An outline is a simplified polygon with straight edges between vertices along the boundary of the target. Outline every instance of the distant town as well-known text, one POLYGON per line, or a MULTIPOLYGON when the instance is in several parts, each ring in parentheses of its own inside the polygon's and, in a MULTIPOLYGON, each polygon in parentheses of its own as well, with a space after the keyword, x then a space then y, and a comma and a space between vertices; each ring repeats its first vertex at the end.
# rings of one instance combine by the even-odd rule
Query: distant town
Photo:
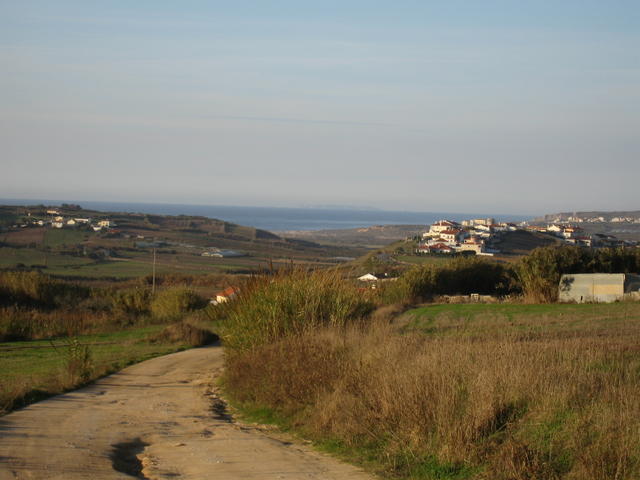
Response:
MULTIPOLYGON (((576 224, 585 222, 596 223, 608 221, 603 217, 579 217, 573 216, 566 219, 558 217, 552 222, 545 225, 533 225, 528 222, 513 223, 507 222, 496 223, 495 219, 490 217, 465 220, 460 223, 444 219, 434 223, 422 235, 415 253, 420 254, 444 254, 472 252, 478 255, 492 256, 501 251, 497 246, 500 242, 505 232, 522 231, 527 231, 550 234, 568 244, 585 247, 595 248, 612 247, 633 247, 639 244, 634 240, 622 240, 612 235, 604 233, 587 234, 584 229, 576 224)), ((610 222, 640 223, 640 218, 632 217, 613 217, 610 222)))
MULTIPOLYGON (((10 225, 9 230, 16 230, 31 227, 46 227, 54 229, 79 229, 92 230, 96 232, 101 232, 126 239, 134 239, 134 246, 141 249, 172 247, 196 248, 196 246, 183 242, 175 242, 155 239, 155 236, 151 237, 121 230, 116 222, 107 218, 96 219, 63 215, 63 209, 49 209, 45 210, 46 215, 37 215, 26 209, 20 222, 10 225)), ((222 258, 246 256, 245 253, 229 249, 223 249, 215 247, 205 247, 200 256, 222 258)), ((113 256, 113 251, 103 250, 106 256, 113 256)), ((66 207, 81 210, 81 206, 69 205, 66 207)))
POLYGON ((96 232, 110 229, 116 227, 115 223, 107 219, 101 219, 94 222, 91 218, 72 218, 63 216, 59 210, 55 209, 48 209, 45 214, 50 218, 40 218, 33 216, 31 212, 27 211, 26 216, 22 222, 12 225, 13 229, 24 228, 31 226, 48 226, 59 229, 66 228, 74 228, 80 226, 84 226, 89 227, 96 232))
MULTIPOLYGON (((633 247, 638 245, 638 240, 622 239, 608 233, 593 232, 597 224, 640 225, 640 216, 605 214, 599 212, 595 214, 552 214, 527 222, 498 222, 492 217, 470 219, 459 222, 453 220, 443 219, 431 224, 419 237, 415 238, 418 242, 414 254, 447 254, 468 252, 475 255, 490 256, 501 253, 500 245, 505 232, 524 231, 548 234, 568 244, 590 248, 617 247, 633 247), (589 225, 592 232, 588 233, 580 225, 589 225)), ((55 229, 72 229, 81 228, 90 229, 96 232, 106 232, 124 237, 139 240, 134 245, 139 248, 155 248, 167 246, 173 243, 154 239, 150 241, 143 235, 131 235, 119 230, 116 223, 108 218, 96 219, 63 215, 62 209, 48 208, 45 215, 34 215, 26 209, 20 222, 10 225, 9 229, 18 229, 30 227, 49 227, 55 229)), ((208 257, 233 257, 246 255, 239 251, 210 247, 204 249, 201 255, 208 257)), ((81 207, 68 204, 68 207, 81 207)))

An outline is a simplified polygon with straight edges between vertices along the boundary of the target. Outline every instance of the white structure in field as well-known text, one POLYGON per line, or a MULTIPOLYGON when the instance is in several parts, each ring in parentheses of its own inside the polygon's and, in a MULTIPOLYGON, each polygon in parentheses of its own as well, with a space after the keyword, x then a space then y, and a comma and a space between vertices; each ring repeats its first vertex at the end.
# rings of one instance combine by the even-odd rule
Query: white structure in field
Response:
POLYGON ((578 303, 597 302, 612 302, 621 300, 626 298, 640 300, 640 275, 628 274, 568 274, 562 275, 559 286, 559 301, 564 302, 574 302, 578 303))
POLYGON ((369 273, 366 274, 359 277, 358 278, 359 281, 368 282, 378 281, 380 279, 376 275, 369 273))
POLYGON ((215 299, 210 300, 210 303, 214 305, 218 305, 229 301, 237 297, 240 291, 240 289, 236 287, 231 286, 221 291, 216 294, 215 299))

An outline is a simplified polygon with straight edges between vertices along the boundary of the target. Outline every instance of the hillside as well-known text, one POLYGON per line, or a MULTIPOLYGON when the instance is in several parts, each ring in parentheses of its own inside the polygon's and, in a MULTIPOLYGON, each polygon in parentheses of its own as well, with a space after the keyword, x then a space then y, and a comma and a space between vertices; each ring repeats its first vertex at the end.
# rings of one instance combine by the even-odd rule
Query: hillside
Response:
POLYGON ((536 225, 546 225, 552 223, 568 223, 579 225, 584 231, 586 235, 590 235, 598 233, 612 235, 622 240, 629 240, 640 241, 640 210, 631 210, 627 211, 589 211, 565 212, 549 214, 533 219, 530 223, 536 225))
POLYGON ((547 234, 522 230, 514 231, 504 232, 500 240, 495 245, 502 253, 496 256, 500 258, 507 256, 521 256, 526 255, 536 248, 552 245, 558 245, 563 244, 559 239, 547 234))
MULTIPOLYGON (((419 243, 413 239, 405 239, 394 242, 382 247, 377 248, 350 262, 342 265, 343 270, 349 271, 354 275, 361 275, 367 273, 386 273, 391 276, 395 276, 415 265, 432 264, 443 264, 451 260, 456 255, 444 254, 414 254, 419 243)), ((501 262, 513 262, 528 254, 536 248, 545 246, 562 244, 561 240, 549 234, 520 230, 518 231, 504 232, 494 247, 501 251, 493 256, 482 257, 491 260, 501 262)))
POLYGON ((587 211, 563 212, 548 214, 536 218, 531 221, 533 223, 546 222, 550 222, 562 220, 569 221, 573 218, 581 218, 585 219, 602 217, 605 222, 611 222, 612 219, 617 218, 629 218, 640 219, 640 210, 630 210, 626 211, 587 211))
POLYGON ((372 247, 379 247, 387 245, 391 243, 421 234, 425 231, 425 225, 377 225, 369 227, 346 229, 323 230, 313 231, 292 231, 280 232, 284 237, 289 238, 302 239, 323 244, 344 245, 358 245, 372 247))
POLYGON ((50 274, 77 277, 102 277, 123 278, 147 275, 152 272, 153 252, 156 251, 156 265, 158 273, 247 273, 278 264, 301 263, 312 266, 334 265, 342 257, 356 257, 362 255, 367 249, 345 246, 320 245, 304 239, 284 238, 267 231, 204 217, 154 215, 142 213, 102 212, 83 209, 76 205, 49 207, 41 206, 0 206, 0 268, 37 269, 50 274), (59 228, 54 228, 55 218, 64 219, 59 228), (85 222, 71 226, 65 223, 74 220, 85 222), (101 229, 96 225, 102 222, 110 225, 101 229))

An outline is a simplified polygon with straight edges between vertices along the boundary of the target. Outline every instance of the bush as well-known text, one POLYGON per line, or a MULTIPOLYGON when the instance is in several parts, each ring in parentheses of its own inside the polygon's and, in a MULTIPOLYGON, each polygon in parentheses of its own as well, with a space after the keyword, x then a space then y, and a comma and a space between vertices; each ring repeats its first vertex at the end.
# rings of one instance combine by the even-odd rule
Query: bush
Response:
POLYGON ((593 273, 636 273, 640 271, 640 249, 606 248, 596 250, 570 246, 562 247, 543 247, 535 249, 530 255, 522 258, 516 268, 517 274, 526 299, 531 302, 541 302, 545 303, 556 301, 558 296, 558 286, 562 274, 593 273))
POLYGON ((429 264, 415 267, 408 271, 395 282, 385 284, 382 293, 382 298, 387 303, 411 302, 430 299, 436 295, 467 295, 473 293, 492 295, 504 295, 519 292, 519 287, 515 274, 510 266, 491 261, 469 257, 458 257, 443 265, 435 265, 429 264))
POLYGON ((59 281, 37 272, 6 271, 0 273, 0 303, 6 305, 31 306, 44 308, 67 307, 72 306, 90 296, 91 292, 89 288, 75 284, 59 281))
POLYGON ((33 339, 34 329, 34 322, 33 316, 16 308, 10 307, 0 309, 0 341, 4 342, 9 341, 18 341, 33 339))
POLYGON ((19 307, 5 307, 0 309, 0 341, 13 341, 30 340, 79 335, 91 332, 102 331, 119 327, 119 319, 108 312, 94 312, 77 309, 61 309, 50 311, 44 311, 19 307))
POLYGON ((175 319, 188 312, 206 306, 207 302, 195 292, 186 288, 171 288, 166 290, 160 291, 152 301, 150 307, 152 315, 159 319, 166 320, 175 319))
POLYGON ((71 384, 78 383, 86 383, 91 377, 93 369, 93 363, 91 351, 89 346, 81 344, 78 338, 72 338, 66 346, 65 355, 65 371, 68 376, 68 380, 71 384))
POLYGON ((139 315, 149 314, 151 309, 151 293, 149 289, 145 288, 135 288, 115 292, 112 298, 112 308, 117 311, 128 314, 139 315))
POLYGON ((225 345, 229 351, 250 349, 254 347, 290 335, 312 330, 324 325, 343 326, 352 321, 363 318, 373 310, 374 304, 368 291, 363 291, 343 278, 335 271, 325 271, 311 272, 301 269, 270 276, 256 277, 244 287, 237 298, 229 302, 210 308, 209 312, 214 319, 223 319, 220 323, 221 336, 225 345))
POLYGON ((150 342, 155 343, 177 343, 195 347, 210 344, 218 339, 217 335, 206 329, 200 328, 183 321, 166 327, 160 332, 150 338, 150 342))

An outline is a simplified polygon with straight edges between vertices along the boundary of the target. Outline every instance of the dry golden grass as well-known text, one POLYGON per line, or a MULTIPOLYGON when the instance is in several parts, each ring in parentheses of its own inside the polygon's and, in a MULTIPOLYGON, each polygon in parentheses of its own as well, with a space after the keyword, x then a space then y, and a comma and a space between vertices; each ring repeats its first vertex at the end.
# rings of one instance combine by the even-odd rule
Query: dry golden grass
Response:
POLYGON ((546 327, 540 330, 534 318, 521 319, 484 314, 473 328, 460 326, 456 317, 439 318, 436 327, 447 334, 398 333, 394 326, 383 320, 365 326, 328 326, 291 335, 229 357, 226 384, 233 397, 246 404, 267 406, 287 418, 308 435, 318 440, 335 439, 348 448, 372 450, 386 470, 410 478, 468 478, 506 480, 543 479, 640 479, 640 304, 631 304, 615 321, 595 316, 566 315, 539 319, 546 327))

